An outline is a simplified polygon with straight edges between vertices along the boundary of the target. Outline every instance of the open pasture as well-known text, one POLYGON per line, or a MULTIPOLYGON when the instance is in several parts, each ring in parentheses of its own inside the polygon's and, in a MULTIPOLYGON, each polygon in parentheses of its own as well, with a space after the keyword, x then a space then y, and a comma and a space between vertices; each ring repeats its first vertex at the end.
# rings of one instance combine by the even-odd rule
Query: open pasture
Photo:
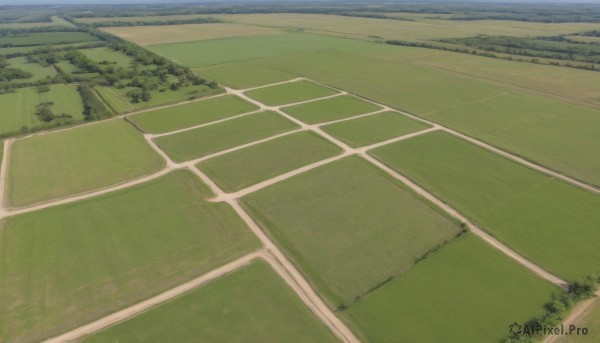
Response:
POLYGON ((47 22, 20 22, 4 23, 0 23, 0 29, 8 28, 11 29, 26 29, 36 27, 43 27, 64 26, 71 27, 75 25, 67 21, 62 18, 56 16, 52 16, 51 21, 47 22))
POLYGON ((459 231, 458 226, 407 190, 403 186, 367 162, 357 157, 348 157, 312 170, 245 196, 241 201, 257 221, 283 248, 308 276, 334 307, 351 304, 354 300, 390 278, 408 270, 416 260, 446 240, 453 238, 459 231))
POLYGON ((275 273, 267 263, 259 260, 241 269, 207 284, 182 296, 129 320, 104 330, 81 341, 88 342, 126 341, 131 342, 154 340, 184 342, 238 342, 250 337, 257 342, 338 342, 322 323, 318 321, 283 280, 275 273))
POLYGON ((337 97, 293 106, 282 108, 283 111, 308 124, 313 124, 325 122, 347 118, 353 116, 377 111, 382 109, 380 106, 364 101, 349 95, 345 95, 337 97))
POLYGON ((350 306, 341 316, 353 324, 366 342, 474 342, 501 342, 508 334, 507 327, 514 322, 521 323, 526 322, 545 312, 544 305, 552 301, 553 296, 563 292, 560 288, 538 277, 471 234, 467 233, 442 247, 409 270, 350 306))
POLYGON ((212 99, 208 99, 164 109, 159 109, 134 115, 128 118, 138 127, 146 132, 153 133, 162 133, 202 124, 240 114, 258 109, 258 107, 245 101, 234 95, 224 95, 212 99))
POLYGON ((125 68, 130 67, 133 60, 132 58, 122 53, 107 47, 98 47, 100 48, 84 49, 79 50, 93 61, 100 63, 105 63, 116 68, 120 67, 125 68))
POLYGON ((414 132, 426 129, 431 126, 407 117, 397 112, 385 112, 361 118, 349 120, 321 127, 326 132, 353 147, 360 147, 380 142, 414 132))
POLYGON ((31 33, 19 35, 0 37, 0 45, 15 46, 29 46, 55 44, 62 44, 97 41, 97 38, 85 32, 47 32, 43 33, 31 33))
POLYGON ((44 67, 37 63, 29 63, 25 57, 17 57, 6 60, 10 63, 9 68, 17 68, 32 74, 34 75, 27 79, 16 79, 12 82, 34 82, 55 76, 57 71, 51 66, 44 67))
POLYGON ((600 238, 600 232, 597 228, 600 224, 600 196, 580 189, 520 165, 462 140, 441 132, 434 132, 372 150, 372 155, 411 179, 472 219, 490 233, 522 255, 553 273, 570 280, 597 273, 600 262, 600 253, 596 243, 600 238))
POLYGON ((276 113, 272 112, 261 112, 254 114, 245 116, 220 123, 183 132, 171 135, 156 138, 155 142, 162 149, 176 162, 182 162, 206 156, 216 152, 224 150, 298 128, 295 124, 276 113))
POLYGON ((0 248, 4 257, 0 262, 0 311, 0 336, 11 342, 41 341, 97 319, 183 283, 258 248, 258 242, 231 208, 224 204, 212 203, 203 200, 212 194, 190 171, 176 171, 158 179, 130 188, 83 201, 5 219, 0 235, 0 248))
POLYGON ((8 204, 17 207, 105 187, 158 171, 164 164, 163 160, 150 148, 137 130, 122 120, 111 120, 105 122, 57 132, 43 134, 15 141, 12 146, 11 159, 8 176, 8 204))
POLYGON ((303 131, 285 136, 271 141, 236 151, 200 162, 197 166, 224 190, 229 192, 236 191, 284 173, 335 155, 341 153, 341 149, 322 138, 310 132, 303 131))
POLYGON ((114 27, 110 27, 102 28, 102 30, 143 46, 183 42, 219 39, 233 37, 242 37, 272 35, 280 33, 278 29, 236 24, 214 23, 208 23, 204 24, 194 24, 172 25, 148 26, 114 27))
POLYGON ((303 80, 252 90, 245 93, 246 95, 267 105, 275 106, 293 103, 333 95, 339 92, 337 90, 318 85, 312 82, 303 80))

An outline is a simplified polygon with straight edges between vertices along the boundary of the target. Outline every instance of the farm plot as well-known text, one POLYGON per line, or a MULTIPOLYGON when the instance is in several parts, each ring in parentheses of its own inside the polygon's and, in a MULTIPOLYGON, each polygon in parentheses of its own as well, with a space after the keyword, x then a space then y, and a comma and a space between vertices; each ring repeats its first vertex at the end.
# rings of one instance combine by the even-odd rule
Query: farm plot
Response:
POLYGON ((10 63, 10 68, 17 68, 30 73, 34 75, 29 78, 25 79, 14 80, 14 82, 34 82, 48 78, 56 75, 56 70, 51 66, 44 67, 37 63, 29 63, 25 57, 17 57, 6 60, 10 63))
MULTIPOLYGON (((176 90, 170 90, 168 88, 150 92, 151 98, 149 101, 144 101, 136 103, 132 103, 132 106, 136 109, 143 109, 155 106, 174 103, 182 101, 191 100, 224 92, 222 88, 211 88, 205 85, 190 85, 176 90)), ((118 95, 124 98, 127 98, 127 93, 136 88, 130 87, 126 87, 121 89, 113 89, 118 95)))
POLYGON ((98 41, 97 38, 85 32, 46 32, 44 33, 33 33, 0 37, 0 45, 20 46, 24 46, 64 44, 84 42, 98 41))
POLYGON ((430 125, 409 118, 397 112, 385 112, 383 113, 324 126, 321 128, 326 132, 346 143, 353 147, 357 147, 369 145, 428 128, 430 125))
POLYGON ((258 107, 245 101, 234 95, 226 95, 214 98, 168 108, 147 112, 134 115, 128 118, 137 126, 146 132, 155 133, 162 133, 206 123, 240 114, 258 109, 258 107))
POLYGON ((600 147, 600 136, 597 129, 600 125, 600 112, 562 103, 544 98, 522 94, 509 93, 505 95, 432 113, 426 117, 502 148, 525 156, 538 163, 596 185, 600 185, 600 155, 597 151, 600 147))
MULTIPOLYGON (((273 69, 267 67, 251 61, 244 63, 234 63, 220 64, 202 68, 193 68, 194 71, 211 79, 220 80, 220 83, 239 89, 254 87, 293 79, 296 75, 273 69)), ((0 49, 1 54, 3 49, 0 49)))
POLYGON ((499 239, 527 258, 554 273, 571 280, 599 271, 600 255, 596 242, 600 239, 600 232, 597 228, 600 224, 600 196, 551 178, 445 133, 435 132, 373 150, 371 154, 423 186, 452 206, 461 211, 499 239))
POLYGON ((246 95, 270 106, 275 106, 293 103, 333 95, 338 93, 336 90, 324 87, 306 80, 302 80, 263 88, 247 91, 246 95))
POLYGON ((400 184, 367 162, 357 157, 349 157, 317 168, 242 198, 242 203, 266 231, 275 238, 296 263, 308 274, 310 280, 319 288, 334 307, 344 307, 387 280, 409 269, 418 259, 441 243, 455 236, 459 231, 459 227, 408 191, 400 184))
POLYGON ((126 341, 130 342, 155 340, 162 341, 191 342, 240 342, 250 337, 257 342, 338 342, 328 329, 313 316, 293 292, 264 261, 255 261, 250 265, 203 286, 181 297, 164 304, 139 316, 93 335, 82 341, 91 342, 126 341))
POLYGON ((501 342, 508 336, 507 327, 514 322, 526 322, 545 312, 544 305, 552 301, 554 295, 561 294, 561 289, 539 278, 471 234, 468 233, 444 246, 403 274, 351 305, 342 315, 355 326, 367 342, 379 342, 501 342))
POLYGON ((205 198, 212 194, 190 171, 176 171, 153 181, 84 201, 5 219, 0 235, 0 249, 5 257, 0 262, 0 297, 0 336, 11 342, 39 341, 64 332, 167 290, 241 256, 258 247, 258 242, 231 208, 224 204, 207 202, 205 198))
POLYGON ((124 54, 107 47, 98 47, 100 48, 84 49, 79 50, 93 61, 101 63, 104 62, 115 67, 127 68, 131 66, 132 58, 124 54))
POLYGON ((164 165, 164 161, 149 147, 137 130, 122 120, 113 120, 54 133, 49 133, 15 141, 12 147, 8 178, 8 201, 11 206, 21 206, 105 187, 145 175, 158 170, 164 165))
POLYGON ((324 139, 310 132, 300 132, 270 141, 200 162, 197 167, 204 172, 224 190, 229 192, 236 191, 284 173, 335 155, 341 153, 342 150, 324 139))
POLYGON ((342 119, 358 115, 377 111, 382 109, 380 106, 364 101, 349 95, 345 95, 337 97, 283 108, 282 110, 300 120, 309 124, 313 124, 342 119))
POLYGON ((134 107, 123 97, 116 93, 112 88, 103 86, 95 86, 94 89, 99 96, 106 105, 111 109, 113 113, 123 113, 133 111, 134 107))
POLYGON ((160 137, 155 139, 156 144, 168 154, 174 161, 181 162, 198 158, 254 141, 262 139, 298 128, 295 124, 276 113, 272 112, 262 112, 234 119, 224 122, 183 132, 177 134, 160 137))

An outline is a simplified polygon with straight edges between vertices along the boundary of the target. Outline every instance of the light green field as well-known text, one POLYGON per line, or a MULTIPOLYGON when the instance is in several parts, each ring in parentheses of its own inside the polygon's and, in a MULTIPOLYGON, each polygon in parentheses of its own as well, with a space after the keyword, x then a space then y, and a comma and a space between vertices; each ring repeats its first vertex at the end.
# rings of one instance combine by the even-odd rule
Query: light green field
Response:
POLYGON ((130 320, 107 329, 84 340, 86 342, 126 342, 158 341, 183 342, 242 342, 250 340, 256 342, 338 342, 322 323, 318 321, 297 297, 295 293, 279 277, 268 264, 262 261, 256 261, 250 265, 223 277, 130 320))
POLYGON ((27 79, 17 79, 12 82, 34 82, 45 79, 50 78, 56 75, 56 70, 52 66, 44 67, 37 63, 28 63, 26 57, 17 57, 8 60, 11 68, 16 68, 33 74, 33 76, 27 79))
POLYGON ((211 196, 210 191, 190 171, 177 171, 150 182, 84 201, 5 219, 0 235, 0 248, 4 257, 0 262, 0 294, 3 300, 0 304, 0 336, 11 342, 41 341, 54 335, 60 334, 143 300, 176 286, 257 248, 258 242, 231 208, 224 204, 206 202, 204 198, 211 196))
POLYGON ((94 89, 98 95, 107 106, 111 109, 113 113, 124 113, 129 112, 134 110, 134 107, 123 97, 116 93, 113 89, 109 87, 99 86, 95 86, 94 89))
POLYGON ((273 86, 248 91, 245 94, 265 104, 273 106, 288 104, 332 95, 338 93, 336 90, 324 87, 305 80, 273 86))
MULTIPOLYGON (((562 336, 555 342, 562 343, 584 343, 595 342, 600 339, 600 298, 596 298, 591 306, 584 314, 581 318, 574 323, 568 323, 573 324, 580 328, 587 328, 590 332, 586 335, 577 335, 573 334, 568 336, 562 336)), ((564 330, 568 331, 570 327, 566 326, 564 330)))
POLYGON ((234 88, 242 89, 260 86, 292 79, 297 76, 288 73, 266 67, 262 65, 252 62, 245 63, 234 63, 222 64, 201 68, 192 68, 196 73, 201 74, 213 80, 227 80, 222 83, 234 88))
POLYGON ((6 28, 17 29, 26 29, 36 27, 66 26, 69 27, 75 26, 67 21, 61 18, 56 16, 52 16, 50 22, 33 22, 11 23, 0 23, 0 29, 6 28))
POLYGON ((310 132, 299 132, 287 136, 200 162, 197 167, 203 171, 223 189, 228 192, 233 192, 298 168, 333 156, 342 152, 342 150, 324 139, 310 132))
POLYGON ((142 176, 158 170, 164 165, 164 161, 151 149, 137 130, 122 120, 112 120, 101 123, 85 126, 60 132, 50 133, 16 141, 12 146, 8 180, 8 200, 10 205, 16 207, 105 187, 142 176))
POLYGON ((373 150, 373 155, 430 191, 444 201, 468 216, 493 235, 527 258, 550 271, 570 280, 598 272, 600 253, 596 243, 600 238, 598 228, 600 224, 600 196, 580 189, 544 175, 445 133, 435 132, 373 150))
POLYGON ((376 143, 425 129, 431 126, 407 117, 397 112, 383 112, 383 113, 324 126, 321 128, 326 132, 353 147, 360 147, 376 143))
POLYGON ((457 235, 458 227, 378 169, 358 157, 349 157, 312 170, 244 197, 243 204, 260 224, 286 251, 334 306, 352 303, 355 299, 390 278, 408 270, 417 259, 439 244, 457 235))
POLYGON ((58 66, 64 73, 71 74, 75 72, 79 72, 82 70, 81 69, 67 61, 60 61, 54 65, 58 66))
POLYGON ((589 110, 540 97, 521 94, 508 93, 500 96, 430 114, 428 118, 510 151, 526 156, 530 160, 593 184, 600 185, 600 154, 597 153, 600 146, 600 136, 597 129, 600 125, 600 112, 589 110))
MULTIPOLYGON (((132 103, 132 106, 136 109, 143 109, 155 106, 157 106, 204 97, 224 92, 223 89, 219 88, 211 89, 210 87, 203 85, 189 85, 191 86, 181 87, 179 90, 175 91, 168 89, 163 92, 157 91, 150 91, 151 97, 150 101, 144 102, 132 103)), ((119 89, 112 89, 121 97, 127 98, 127 92, 134 88, 129 87, 119 89)))
POLYGON ((35 87, 17 89, 16 93, 0 94, 0 106, 3 110, 0 115, 0 133, 14 133, 20 130, 24 126, 32 128, 44 125, 35 114, 38 104, 49 101, 53 102, 52 111, 56 114, 66 113, 73 116, 73 119, 78 120, 83 119, 83 105, 80 97, 76 90, 76 86, 70 85, 57 84, 55 85, 50 85, 50 91, 40 94, 35 87))
POLYGON ((224 150, 279 134, 297 128, 295 124, 276 113, 272 112, 261 112, 259 113, 250 115, 234 119, 221 123, 195 129, 176 134, 156 138, 155 141, 159 147, 165 151, 174 161, 179 162, 191 160, 212 154, 213 153, 224 150))
POLYGON ((155 133, 162 133, 202 124, 240 114, 258 109, 258 107, 245 101, 234 95, 226 95, 218 97, 204 100, 169 108, 146 112, 134 115, 128 118, 137 126, 146 132, 155 133))
POLYGON ((313 124, 336 120, 380 110, 380 106, 364 101, 349 95, 345 95, 328 99, 282 108, 285 112, 306 123, 313 124))
POLYGON ((508 326, 515 321, 519 323, 526 322, 545 312, 544 305, 552 301, 552 295, 560 295, 561 289, 533 274, 471 234, 465 234, 429 256, 411 269, 349 307, 342 316, 352 322, 367 342, 501 342, 508 337, 508 326))
POLYGON ((85 32, 46 32, 44 33, 32 33, 20 35, 0 37, 0 45, 25 46, 56 44, 61 44, 96 41, 99 39, 85 32))
POLYGON ((206 18, 207 16, 203 14, 192 14, 188 15, 164 15, 148 16, 126 17, 90 17, 76 18, 76 22, 81 23, 96 23, 100 22, 121 21, 131 22, 146 21, 159 21, 178 20, 182 20, 200 18, 206 18))
POLYGON ((85 49, 79 50, 83 53, 89 58, 94 61, 99 63, 104 62, 109 62, 111 66, 118 67, 126 68, 130 67, 133 60, 132 58, 124 54, 107 47, 101 47, 99 48, 85 49))

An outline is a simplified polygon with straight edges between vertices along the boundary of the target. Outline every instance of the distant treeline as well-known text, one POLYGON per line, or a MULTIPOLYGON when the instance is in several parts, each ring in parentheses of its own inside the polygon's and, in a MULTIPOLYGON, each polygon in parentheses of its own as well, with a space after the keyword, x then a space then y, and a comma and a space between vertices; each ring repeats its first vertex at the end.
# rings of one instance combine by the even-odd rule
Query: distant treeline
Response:
POLYGON ((216 23, 222 23, 225 21, 211 17, 207 17, 205 18, 182 19, 176 20, 162 20, 128 21, 105 21, 101 22, 89 23, 88 25, 95 27, 115 27, 138 26, 151 26, 170 25, 193 24, 216 23))
POLYGON ((0 28, 0 37, 7 36, 16 36, 26 34, 34 33, 57 32, 84 32, 85 30, 81 28, 77 27, 67 26, 39 26, 41 27, 18 28, 0 28))

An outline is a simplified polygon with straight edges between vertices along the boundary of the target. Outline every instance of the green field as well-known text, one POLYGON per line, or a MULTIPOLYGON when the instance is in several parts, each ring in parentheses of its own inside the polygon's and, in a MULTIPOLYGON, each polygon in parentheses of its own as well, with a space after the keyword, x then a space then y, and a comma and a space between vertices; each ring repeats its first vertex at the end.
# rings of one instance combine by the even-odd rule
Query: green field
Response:
POLYGON ((64 113, 71 115, 74 120, 83 120, 83 105, 80 97, 76 90, 76 86, 59 84, 54 85, 50 85, 50 91, 40 94, 35 87, 25 88, 20 88, 14 93, 0 94, 0 106, 3 110, 0 116, 0 134, 16 133, 23 127, 33 128, 48 125, 39 120, 36 114, 37 109, 37 105, 43 102, 53 101, 52 110, 56 115, 64 113))
POLYGON ((37 63, 28 63, 26 57, 17 57, 8 60, 11 68, 16 68, 33 74, 33 76, 27 79, 17 79, 12 82, 34 82, 45 79, 54 77, 56 74, 56 70, 51 66, 44 67, 37 63))
POLYGON ((95 86, 94 89, 98 95, 102 100, 109 108, 113 113, 124 113, 129 112, 134 110, 134 107, 123 97, 116 93, 113 89, 109 87, 99 86, 95 86))
POLYGON ((0 37, 0 45, 24 46, 64 44, 72 43, 98 41, 97 38, 85 32, 47 32, 43 33, 33 33, 10 36, 6 36, 0 37))
POLYGON ((252 90, 245 93, 246 95, 255 99, 267 105, 275 106, 293 103, 332 95, 338 93, 338 91, 318 85, 309 81, 302 80, 294 82, 252 90))
POLYGON ((11 160, 8 176, 8 201, 11 206, 21 206, 105 187, 139 177, 157 171, 164 165, 164 161, 151 149, 137 130, 122 120, 111 120, 105 122, 53 133, 46 134, 15 141, 11 151, 11 160))
MULTIPOLYGON (((132 106, 136 109, 143 109, 155 106, 169 104, 182 101, 191 100, 216 94, 224 92, 221 88, 217 88, 213 89, 204 85, 189 85, 191 86, 182 87, 175 91, 168 89, 161 91, 150 91, 151 97, 150 101, 136 103, 132 103, 132 106)), ((121 89, 112 89, 121 97, 127 98, 127 92, 135 88, 132 87, 126 87, 121 89)))
POLYGON ((415 261, 431 249, 456 235, 459 229, 453 223, 416 197, 397 182, 367 162, 355 156, 334 162, 248 195, 242 199, 244 205, 265 230, 271 234, 330 301, 335 306, 352 303, 356 298, 368 292, 382 282, 409 269, 415 261))
POLYGON ((231 208, 224 204, 206 202, 204 198, 211 196, 210 191, 190 171, 176 171, 151 182, 84 201, 5 219, 0 235, 0 248, 4 257, 0 262, 0 311, 0 336, 11 342, 41 341, 45 338, 65 332, 176 286, 240 256, 258 247, 258 242, 231 208))
POLYGON ((306 123, 313 124, 337 120, 380 110, 380 106, 364 101, 352 96, 345 95, 328 99, 288 107, 282 108, 285 112, 306 123))
POLYGON ((299 132, 287 136, 200 162, 197 167, 203 171, 223 189, 228 192, 236 191, 284 173, 335 155, 341 153, 342 150, 324 139, 310 132, 299 132))
POLYGON ((118 68, 119 67, 126 68, 130 67, 133 60, 132 58, 124 54, 107 47, 101 47, 99 48, 85 49, 79 50, 83 53, 89 58, 94 61, 99 63, 106 62, 110 65, 118 68))
POLYGON ((261 112, 259 113, 200 128, 195 129, 172 135, 156 138, 155 141, 159 147, 165 151, 174 161, 181 162, 196 159, 220 151, 265 138, 297 128, 295 124, 276 113, 272 112, 261 112))
POLYGON ((274 342, 338 342, 323 324, 319 322, 297 297, 297 296, 264 261, 257 261, 229 275, 225 276, 125 322, 109 328, 84 340, 86 342, 139 342, 143 341, 196 342, 274 342))
POLYGON ((425 129, 431 126, 407 117, 397 112, 386 112, 374 115, 333 124, 322 127, 323 130, 328 133, 353 147, 360 147, 376 143, 425 129))
MULTIPOLYGON (((574 334, 573 335, 565 336, 560 337, 557 341, 559 343, 586 343, 598 341, 600 338, 600 298, 596 298, 591 306, 584 314, 581 318, 574 323, 567 323, 570 324, 574 324, 580 328, 587 328, 589 331, 588 335, 580 335, 578 336, 574 334)), ((567 332, 570 328, 566 325, 565 329, 567 332)))
POLYGON ((552 301, 552 295, 560 295, 561 289, 538 277, 471 234, 465 234, 431 255, 411 269, 349 307, 342 315, 355 326, 367 342, 502 342, 508 335, 508 326, 514 322, 522 323, 544 313, 544 305, 552 301))
POLYGON ((204 100, 169 108, 146 112, 134 115, 128 118, 137 126, 146 132, 155 133, 162 133, 194 126, 229 117, 258 109, 258 107, 245 101, 234 95, 226 95, 218 97, 204 100))
POLYGON ((599 272, 600 254, 596 243, 600 238, 598 228, 600 224, 600 196, 580 189, 544 175, 459 139, 441 132, 435 132, 376 149, 371 154, 429 190, 441 199, 477 222, 486 230, 522 255, 550 271, 570 280, 599 272))
POLYGON ((0 29, 6 28, 17 29, 26 29, 36 27, 43 27, 60 26, 73 27, 74 25, 67 21, 62 18, 55 16, 51 16, 51 21, 47 22, 27 22, 5 23, 0 23, 0 29))
POLYGON ((593 184, 600 185, 600 154, 597 153, 600 146, 600 136, 597 129, 600 125, 600 113, 598 112, 538 97, 522 94, 509 93, 504 95, 469 104, 467 104, 430 114, 427 118, 461 131, 509 151, 524 155, 530 160, 593 184))
MULTIPOLYGON (((288 80, 293 79, 295 75, 266 67, 257 63, 251 62, 245 63, 235 63, 221 64, 203 68, 193 68, 194 71, 211 79, 218 80, 226 80, 221 82, 228 86, 240 89, 255 87, 288 80)), ((0 49, 1 54, 3 49, 0 49)))

